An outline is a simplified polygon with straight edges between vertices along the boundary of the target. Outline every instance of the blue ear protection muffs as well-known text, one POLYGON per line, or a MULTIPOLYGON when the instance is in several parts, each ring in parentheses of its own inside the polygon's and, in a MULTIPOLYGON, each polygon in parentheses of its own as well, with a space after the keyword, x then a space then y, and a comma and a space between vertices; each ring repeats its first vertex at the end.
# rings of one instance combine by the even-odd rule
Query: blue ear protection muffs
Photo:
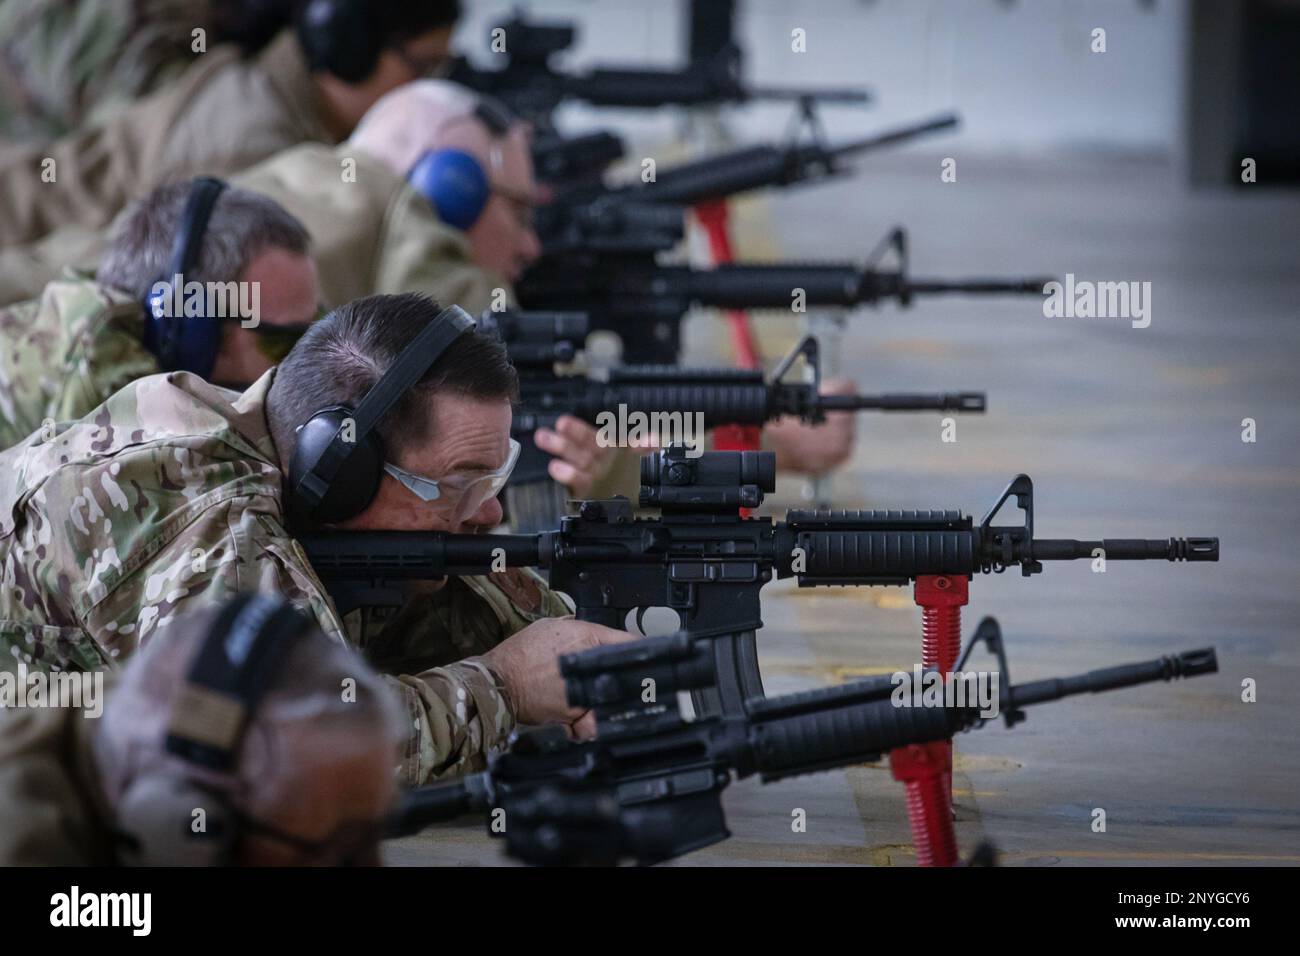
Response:
POLYGON ((378 492, 387 455, 376 426, 403 394, 415 385, 460 336, 474 331, 475 323, 465 311, 454 305, 444 310, 418 334, 354 408, 341 404, 320 410, 299 428, 289 470, 289 509, 291 520, 331 524, 364 512, 378 492))
MULTIPOLYGON (((191 764, 226 773, 234 769, 246 728, 262 696, 281 671, 289 650, 310 630, 311 620, 276 595, 241 595, 222 608, 204 640, 174 704, 165 742, 166 750, 191 764)), ((225 793, 176 777, 146 775, 133 782, 119 800, 115 815, 122 862, 152 865, 229 865, 239 834, 238 819, 225 793)))
MULTIPOLYGON (((441 221, 463 231, 470 229, 481 215, 491 197, 490 177, 475 157, 460 149, 439 149, 425 152, 412 167, 407 178, 414 189, 428 200, 441 221)), ((496 139, 505 136, 515 119, 514 115, 498 101, 481 97, 472 113, 448 121, 448 125, 473 117, 482 123, 496 139)))
POLYGON ((301 10, 296 23, 297 36, 309 69, 314 72, 325 71, 348 83, 357 84, 368 78, 376 68, 381 50, 378 33, 374 28, 374 12, 367 12, 365 0, 312 0, 301 10))
POLYGON ((146 292, 143 304, 145 315, 144 345, 157 357, 163 371, 190 371, 206 379, 210 376, 221 341, 222 330, 220 317, 208 315, 205 310, 206 297, 200 297, 198 314, 188 316, 183 290, 173 287, 173 278, 179 274, 183 286, 186 278, 197 266, 207 225, 215 205, 226 184, 217 178, 200 177, 193 182, 174 241, 167 273, 154 282, 146 292))
POLYGON ((451 149, 425 152, 412 169, 408 177, 412 187, 429 201, 440 220, 462 231, 470 229, 482 213, 490 197, 490 182, 479 161, 467 152, 451 149))

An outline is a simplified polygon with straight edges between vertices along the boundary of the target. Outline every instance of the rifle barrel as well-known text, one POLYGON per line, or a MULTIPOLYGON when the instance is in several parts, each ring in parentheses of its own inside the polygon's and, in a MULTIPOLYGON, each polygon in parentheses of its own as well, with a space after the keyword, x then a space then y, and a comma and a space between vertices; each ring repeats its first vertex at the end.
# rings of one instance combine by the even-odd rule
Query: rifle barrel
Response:
POLYGON ((944 113, 930 119, 884 132, 875 134, 824 150, 825 155, 832 158, 841 157, 907 140, 933 132, 937 132, 955 127, 960 124, 960 117, 954 113, 944 113))
POLYGON ((1219 560, 1219 541, 1217 537, 1187 537, 1162 539, 1106 539, 1090 541, 1067 539, 1034 539, 1031 548, 1034 560, 1073 560, 1090 558, 1099 549, 1107 560, 1158 560, 1200 562, 1219 560))
MULTIPOLYGON (((855 696, 853 683, 834 688, 817 707, 810 708, 793 696, 788 706, 782 698, 768 699, 752 718, 751 742, 755 755, 755 767, 765 781, 817 771, 868 758, 902 747, 942 739, 979 721, 979 707, 898 707, 888 698, 878 679, 863 683, 863 694, 855 696)), ((1009 688, 1010 708, 1045 702, 1079 694, 1101 692, 1142 684, 1217 672, 1217 661, 1212 647, 1134 664, 1122 665, 1069 677, 1044 680, 1009 688)))
POLYGON ((806 556, 806 568, 798 574, 800 586, 883 584, 902 584, 924 574, 974 574, 1003 565, 1033 568, 1029 562, 1090 559, 1099 548, 1109 560, 1218 561, 1218 538, 1175 538, 1151 540, 1105 539, 1096 541, 1003 539, 999 534, 1007 529, 992 528, 992 534, 970 526, 968 517, 961 519, 965 526, 940 527, 951 518, 946 512, 835 512, 827 513, 792 511, 785 524, 806 556))
POLYGON ((918 411, 931 410, 973 412, 986 412, 986 394, 982 392, 962 392, 958 393, 888 393, 876 395, 819 395, 815 401, 821 411, 851 411, 865 409, 875 409, 893 411, 918 411))
POLYGON ((482 787, 482 782, 473 776, 462 779, 408 790, 403 793, 397 807, 388 820, 386 836, 392 838, 412 835, 435 823, 452 820, 479 809, 476 794, 482 787))
POLYGON ((996 279, 979 278, 950 280, 922 279, 906 279, 906 290, 913 294, 931 294, 954 293, 979 294, 1043 294, 1044 286, 1055 279, 1049 278, 996 279))
POLYGON ((604 196, 618 202, 631 201, 692 205, 762 188, 785 186, 831 174, 833 160, 952 127, 960 121, 955 114, 944 114, 930 120, 873 135, 835 147, 824 148, 819 145, 789 146, 762 144, 717 154, 662 170, 655 182, 631 184, 606 190, 604 196))
POLYGON ((1014 686, 1010 690, 1011 706, 1016 707, 1057 700, 1067 696, 1102 692, 1147 683, 1172 680, 1217 672, 1217 658, 1214 648, 1204 648, 1144 662, 1106 668, 1068 677, 1047 679, 1014 686))

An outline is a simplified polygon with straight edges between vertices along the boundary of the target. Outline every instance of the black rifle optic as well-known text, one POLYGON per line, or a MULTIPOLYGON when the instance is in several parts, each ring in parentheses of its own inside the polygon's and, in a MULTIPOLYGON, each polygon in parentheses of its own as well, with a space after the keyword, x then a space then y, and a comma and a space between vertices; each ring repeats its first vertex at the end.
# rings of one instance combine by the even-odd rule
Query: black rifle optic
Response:
POLYGON ((628 69, 598 68, 579 73, 562 71, 551 64, 551 57, 573 45, 577 31, 571 22, 528 22, 519 14, 493 27, 504 38, 505 50, 492 58, 506 60, 502 69, 477 69, 462 57, 453 64, 448 79, 501 100, 515 112, 543 129, 550 127, 553 110, 564 100, 579 100, 596 106, 648 108, 746 102, 767 99, 865 104, 871 97, 861 89, 825 89, 807 90, 746 86, 740 76, 742 56, 738 47, 731 43, 710 57, 679 69, 632 68, 628 69))
MULTIPOLYGON (((719 797, 729 782, 757 774, 765 782, 876 760, 897 748, 944 739, 985 722, 978 704, 902 707, 892 701, 900 682, 888 675, 823 689, 754 701, 747 714, 684 721, 677 704, 677 692, 705 687, 711 679, 710 653, 688 634, 680 633, 561 657, 560 664, 570 705, 594 710, 598 733, 594 741, 541 743, 519 736, 511 749, 491 758, 487 772, 406 793, 390 834, 400 837, 469 813, 504 812, 506 853, 533 864, 613 864, 627 859, 650 865, 714 844, 730 836, 719 797)), ((1217 672, 1216 652, 1209 648, 1067 677, 1010 685, 997 621, 985 617, 967 651, 979 640, 988 640, 1000 660, 998 707, 1008 727, 1025 718, 1021 708, 1067 697, 1217 672)))
POLYGON ((596 131, 565 138, 557 133, 542 133, 533 140, 531 152, 536 178, 556 189, 575 189, 589 187, 595 179, 597 184, 600 176, 610 164, 624 156, 626 149, 621 138, 609 131, 596 131))
POLYGON ((550 204, 536 208, 534 226, 546 256, 593 254, 642 255, 646 252, 672 248, 685 237, 685 208, 678 206, 647 203, 628 203, 598 199, 578 205, 550 204))
POLYGON ((851 511, 790 511, 784 521, 740 516, 740 508, 756 508, 775 487, 775 455, 770 452, 705 452, 693 458, 680 446, 642 456, 640 505, 661 509, 660 517, 636 519, 631 501, 623 497, 581 502, 577 514, 562 517, 559 530, 529 535, 463 535, 432 532, 324 532, 299 536, 309 559, 342 614, 357 606, 405 603, 401 581, 480 573, 504 567, 534 566, 548 571, 550 587, 571 597, 578 618, 622 629, 633 611, 670 607, 692 637, 712 639, 715 686, 697 691, 697 712, 743 714, 747 702, 763 695, 754 634, 761 621, 760 590, 772 578, 796 577, 800 587, 847 585, 905 585, 919 576, 993 574, 1018 565, 1025 577, 1040 572, 1044 561, 1104 558, 1108 560, 1218 561, 1218 538, 1118 539, 1041 539, 1034 536, 1033 485, 1028 475, 1016 476, 979 523, 955 510, 851 511), (998 512, 1013 496, 1025 515, 1023 526, 993 524, 998 512))
POLYGON ((654 181, 607 187, 594 183, 562 191, 556 198, 557 203, 569 205, 581 204, 601 199, 611 202, 661 203, 689 206, 763 188, 784 187, 800 183, 817 181, 849 172, 854 168, 845 161, 852 157, 876 149, 909 141, 927 134, 954 128, 960 123, 957 114, 945 113, 930 119, 831 147, 819 141, 789 145, 764 144, 737 149, 658 171, 654 181))
POLYGON ((611 331, 621 338, 624 356, 646 363, 673 364, 679 360, 681 320, 693 305, 735 309, 778 309, 795 316, 797 307, 872 305, 891 298, 906 308, 918 294, 1041 295, 1050 278, 933 280, 909 277, 906 233, 899 227, 872 252, 864 266, 851 263, 798 263, 721 265, 711 269, 657 263, 655 253, 671 248, 677 239, 662 229, 605 237, 584 248, 572 247, 547 252, 529 268, 515 288, 522 308, 535 311, 581 311, 589 314, 593 330, 611 331), (875 267, 892 250, 898 264, 892 270, 875 267))
POLYGON ((558 371, 556 366, 574 360, 586 339, 589 323, 582 313, 488 313, 481 316, 480 330, 501 338, 519 375, 520 400, 513 410, 512 435, 521 444, 521 456, 511 477, 509 499, 511 522, 516 531, 536 531, 556 527, 564 510, 563 489, 549 480, 547 466, 551 456, 537 448, 532 436, 538 427, 553 427, 560 415, 569 414, 599 426, 603 415, 676 413, 701 416, 704 430, 723 425, 762 425, 784 415, 793 415, 812 425, 824 421, 827 411, 924 411, 985 412, 986 396, 981 392, 820 395, 821 378, 818 342, 807 335, 764 381, 763 371, 731 368, 685 368, 674 366, 627 366, 611 369, 604 381, 558 371), (801 357, 810 381, 786 380, 801 357))

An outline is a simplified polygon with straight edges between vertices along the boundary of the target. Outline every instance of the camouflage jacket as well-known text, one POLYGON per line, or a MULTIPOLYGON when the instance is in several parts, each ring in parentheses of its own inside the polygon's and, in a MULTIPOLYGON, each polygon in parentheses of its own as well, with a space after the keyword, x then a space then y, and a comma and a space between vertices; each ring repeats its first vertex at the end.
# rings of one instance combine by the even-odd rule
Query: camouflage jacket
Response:
MULTIPOLYGON (((513 292, 505 279, 474 264, 464 232, 440 222, 426 200, 381 162, 344 144, 333 148, 316 143, 306 143, 284 151, 231 178, 231 184, 268 195, 303 223, 309 234, 325 302, 332 307, 372 294, 422 292, 444 303, 457 303, 474 315, 493 306, 495 297, 503 308, 513 303, 513 292)), ((37 240, 0 249, 0 306, 32 298, 67 267, 93 268, 102 255, 109 230, 68 224, 37 240)))
POLYGON ((407 705, 413 727, 402 772, 407 783, 481 767, 485 753, 503 741, 515 724, 510 703, 490 670, 476 656, 537 619, 569 613, 564 603, 529 572, 451 580, 442 590, 414 599, 389 620, 361 611, 342 620, 298 544, 286 530, 281 503, 281 471, 264 412, 274 369, 240 396, 185 373, 149 376, 117 392, 85 419, 59 426, 49 438, 38 431, 0 457, 0 669, 24 660, 30 668, 114 669, 139 645, 167 629, 177 614, 250 590, 279 592, 314 615, 326 635, 355 642, 382 667, 411 669, 389 678, 407 705))
POLYGON ((0 448, 8 448, 38 429, 45 429, 48 438, 55 423, 83 417, 122 386, 159 371, 157 360, 142 344, 144 319, 141 304, 126 294, 98 284, 88 277, 71 274, 48 285, 40 298, 0 310, 0 337, 6 344, 0 352, 0 448))
POLYGON ((161 184, 201 174, 228 176, 303 141, 334 142, 318 115, 316 89, 292 31, 285 31, 253 60, 244 60, 235 45, 221 45, 198 57, 179 80, 138 101, 104 123, 79 130, 49 144, 13 145, 0 150, 0 246, 29 242, 68 224, 102 229, 131 200, 145 195, 161 184))
POLYGON ((192 31, 199 28, 213 34, 209 0, 6 0, 0 6, 0 139, 47 141, 114 114, 132 100, 164 85, 181 74, 195 56, 192 31))

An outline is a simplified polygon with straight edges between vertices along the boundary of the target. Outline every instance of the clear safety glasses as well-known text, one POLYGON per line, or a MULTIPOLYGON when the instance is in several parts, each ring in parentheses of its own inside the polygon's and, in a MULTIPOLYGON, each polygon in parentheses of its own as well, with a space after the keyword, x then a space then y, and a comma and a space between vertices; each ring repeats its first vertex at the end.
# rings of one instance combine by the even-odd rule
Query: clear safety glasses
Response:
POLYGON ((453 474, 436 480, 414 474, 387 462, 384 467, 385 471, 423 501, 445 500, 453 513, 452 523, 462 522, 477 512, 487 500, 497 495, 506 484, 520 456, 520 444, 511 437, 506 461, 501 468, 489 473, 453 474))

